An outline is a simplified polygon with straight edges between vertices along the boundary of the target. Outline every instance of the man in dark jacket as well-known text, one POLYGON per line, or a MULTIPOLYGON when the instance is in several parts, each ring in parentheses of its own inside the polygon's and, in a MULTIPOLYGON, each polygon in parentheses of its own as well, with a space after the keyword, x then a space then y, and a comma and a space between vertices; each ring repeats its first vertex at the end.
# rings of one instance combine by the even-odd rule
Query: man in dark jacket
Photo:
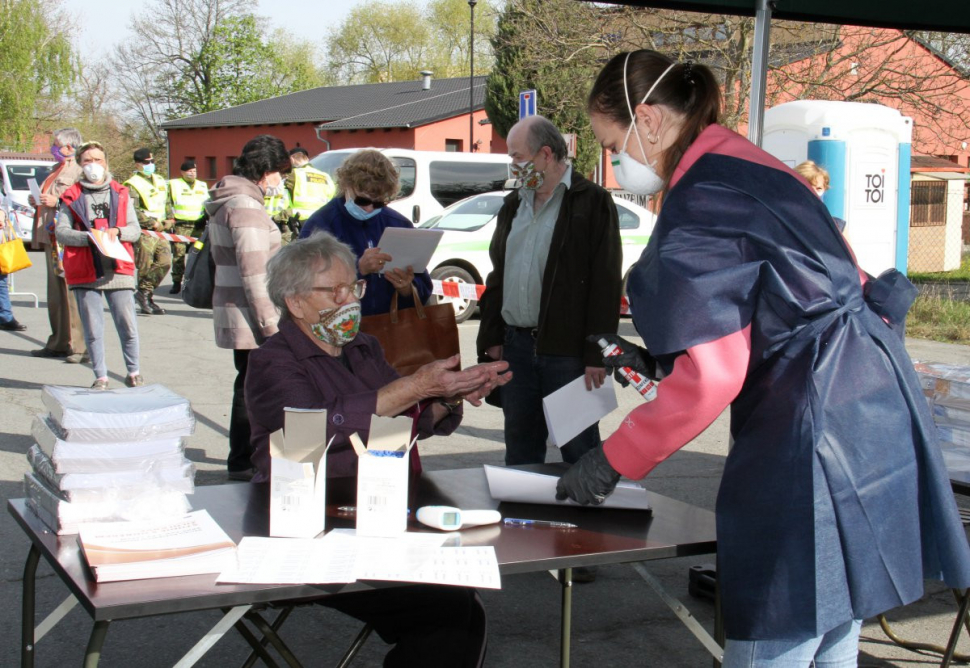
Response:
MULTIPOLYGON (((510 130, 507 141, 515 176, 521 180, 521 188, 508 196, 501 208, 489 251, 493 267, 480 303, 481 322, 477 344, 479 354, 508 361, 514 378, 500 390, 505 419, 506 465, 544 462, 548 433, 542 408, 542 398, 583 375, 588 389, 601 386, 605 378, 600 349, 585 340, 588 335, 617 331, 622 286, 621 247, 617 212, 609 192, 575 172, 566 160, 566 143, 555 125, 539 115, 521 120, 510 130)), ((570 463, 600 444, 598 422, 561 447, 562 458, 570 463)))

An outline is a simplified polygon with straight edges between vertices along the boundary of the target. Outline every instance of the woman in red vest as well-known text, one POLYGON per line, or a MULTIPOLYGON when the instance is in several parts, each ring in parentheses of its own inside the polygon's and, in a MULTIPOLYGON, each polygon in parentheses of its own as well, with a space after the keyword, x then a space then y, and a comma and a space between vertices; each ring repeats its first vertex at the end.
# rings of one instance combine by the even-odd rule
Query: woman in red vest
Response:
POLYGON ((102 144, 89 141, 77 150, 77 160, 83 171, 82 178, 62 195, 56 223, 56 238, 65 247, 63 262, 66 282, 76 297, 85 339, 96 378, 91 388, 101 390, 109 388, 103 341, 104 322, 102 296, 107 300, 119 337, 128 372, 125 383, 129 387, 141 386, 144 382, 139 371, 139 345, 133 297, 135 287, 134 262, 121 256, 133 257, 132 243, 138 240, 141 232, 127 188, 112 179, 102 144), (97 244, 89 232, 99 239, 97 244))

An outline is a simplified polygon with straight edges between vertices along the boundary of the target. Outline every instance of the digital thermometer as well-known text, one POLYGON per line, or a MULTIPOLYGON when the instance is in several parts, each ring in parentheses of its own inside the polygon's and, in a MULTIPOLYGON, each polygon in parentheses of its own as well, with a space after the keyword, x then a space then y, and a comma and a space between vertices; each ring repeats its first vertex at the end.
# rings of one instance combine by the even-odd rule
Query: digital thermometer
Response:
POLYGON ((416 516, 419 522, 429 527, 440 530, 452 531, 464 528, 500 522, 502 518, 500 513, 495 510, 462 510, 456 507, 444 506, 425 506, 418 509, 416 516))

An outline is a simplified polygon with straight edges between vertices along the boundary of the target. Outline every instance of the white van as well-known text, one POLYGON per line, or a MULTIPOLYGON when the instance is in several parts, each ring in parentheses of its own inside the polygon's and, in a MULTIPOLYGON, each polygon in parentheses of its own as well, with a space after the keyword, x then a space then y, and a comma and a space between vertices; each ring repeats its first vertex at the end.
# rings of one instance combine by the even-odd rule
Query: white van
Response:
MULTIPOLYGON (((416 225, 441 213, 445 207, 473 195, 502 189, 510 176, 509 167, 512 161, 508 155, 501 154, 418 151, 406 149, 386 148, 379 150, 390 159, 400 170, 401 189, 398 195, 389 206, 411 220, 416 225)), ((324 152, 311 160, 313 166, 329 174, 336 180, 336 170, 349 155, 361 149, 351 148, 324 152)))
POLYGON ((3 208, 8 211, 21 238, 29 241, 32 232, 34 209, 28 202, 29 190, 28 181, 33 178, 40 187, 56 165, 54 161, 0 157, 0 184, 3 193, 2 204, 3 208))

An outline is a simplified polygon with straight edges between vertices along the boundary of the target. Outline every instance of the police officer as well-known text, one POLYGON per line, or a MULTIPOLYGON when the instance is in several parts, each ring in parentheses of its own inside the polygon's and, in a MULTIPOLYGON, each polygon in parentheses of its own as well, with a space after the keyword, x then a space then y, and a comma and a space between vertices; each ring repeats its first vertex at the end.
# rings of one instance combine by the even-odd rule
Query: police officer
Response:
POLYGON ((289 151, 292 170, 285 180, 284 185, 290 195, 289 216, 291 221, 295 219, 298 225, 308 220, 310 216, 332 199, 336 193, 336 186, 329 175, 309 164, 309 155, 306 149, 299 146, 289 151))
POLYGON ((278 186, 267 187, 264 191, 264 208, 279 228, 281 233, 281 240, 283 245, 287 244, 295 235, 290 225, 290 209, 291 201, 289 192, 281 182, 278 186))
MULTIPOLYGON (((168 192, 166 180, 155 173, 155 165, 151 149, 139 148, 133 154, 136 171, 124 185, 128 186, 139 223, 143 230, 171 231, 175 224, 168 203, 168 192)), ((138 283, 135 298, 142 314, 165 314, 164 310, 153 301, 153 293, 170 269, 172 262, 172 253, 170 244, 167 240, 143 234, 136 248, 136 264, 138 272, 138 283)))
MULTIPOLYGON (((197 237, 201 235, 205 221, 204 203, 209 200, 209 191, 206 182, 197 179, 197 167, 194 159, 188 159, 180 165, 180 178, 169 180, 169 202, 175 221, 174 232, 179 235, 197 237)), ((185 258, 188 244, 180 242, 172 242, 172 274, 173 284, 169 294, 179 294, 185 269, 185 258)))

